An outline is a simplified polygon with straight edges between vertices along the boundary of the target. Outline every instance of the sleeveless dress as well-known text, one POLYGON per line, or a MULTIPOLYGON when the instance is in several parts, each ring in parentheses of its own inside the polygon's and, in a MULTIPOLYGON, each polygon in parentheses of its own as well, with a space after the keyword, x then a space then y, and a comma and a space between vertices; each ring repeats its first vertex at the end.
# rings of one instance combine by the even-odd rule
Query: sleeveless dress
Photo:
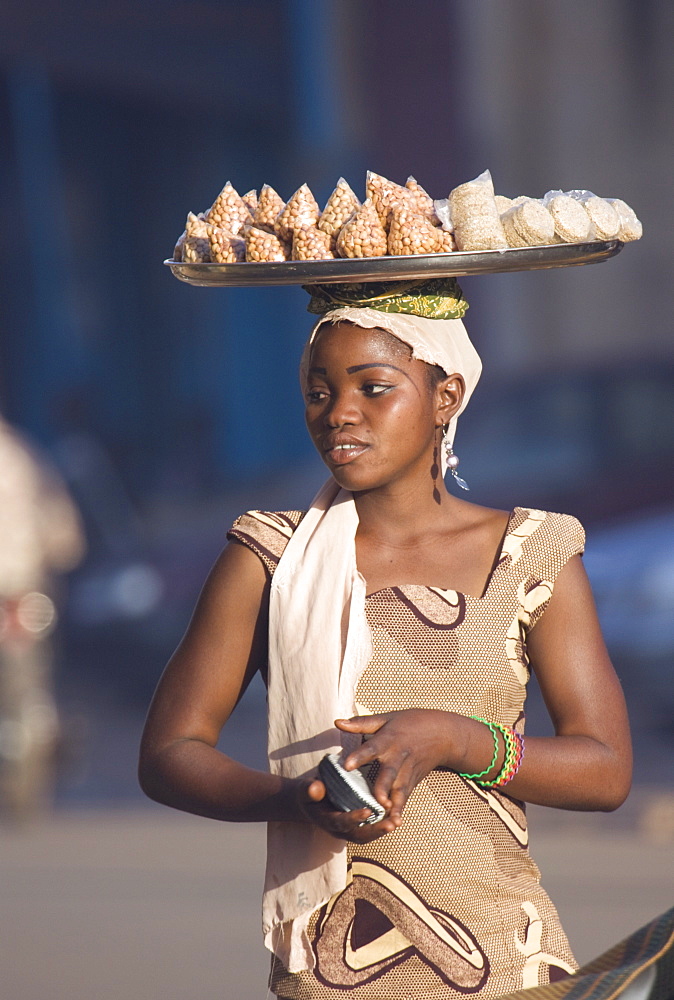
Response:
MULTIPOLYGON (((336 1000, 347 995, 357 1000, 447 1000, 469 995, 487 998, 552 982, 572 974, 577 966, 553 905, 541 886, 539 870, 529 855, 525 805, 502 791, 486 789, 445 769, 431 772, 410 795, 400 829, 367 845, 348 844, 348 885, 313 916, 309 929, 316 958, 315 969, 291 975, 274 958, 269 988, 286 1000, 336 1000)), ((583 552, 585 532, 572 516, 516 507, 510 515, 499 558, 481 597, 438 588, 406 584, 377 591, 366 598, 366 613, 373 640, 373 657, 358 682, 355 698, 361 714, 416 708, 437 709, 485 719, 524 730, 524 704, 528 679, 527 634, 545 611, 558 573, 571 556, 583 552)), ((253 511, 239 517, 227 536, 254 550, 272 575, 288 540, 303 516, 301 512, 272 513, 253 511)))

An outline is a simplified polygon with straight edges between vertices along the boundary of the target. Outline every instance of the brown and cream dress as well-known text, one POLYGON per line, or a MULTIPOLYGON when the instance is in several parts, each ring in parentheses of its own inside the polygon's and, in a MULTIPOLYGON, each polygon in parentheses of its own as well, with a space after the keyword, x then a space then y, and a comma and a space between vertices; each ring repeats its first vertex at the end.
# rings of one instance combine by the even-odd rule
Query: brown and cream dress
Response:
MULTIPOLYGON (((348 845, 348 885, 313 916, 309 929, 317 962, 313 970, 289 975, 277 959, 272 963, 271 991, 287 1000, 335 1000, 347 994, 359 1000, 442 1000, 469 995, 491 997, 553 981, 574 972, 576 964, 551 901, 540 885, 538 869, 529 854, 524 804, 501 791, 485 789, 451 771, 437 770, 424 779, 410 796, 400 829, 367 845, 348 845)), ((574 517, 517 507, 510 516, 499 559, 483 595, 477 598, 442 588, 403 584, 369 594, 365 608, 373 642, 373 656, 357 684, 356 701, 362 714, 417 708, 439 709, 482 718, 524 730, 524 704, 529 670, 526 635, 545 611, 558 573, 572 555, 583 552, 584 531, 574 517)), ((227 536, 255 550, 271 575, 303 513, 268 513, 255 511, 239 517, 227 536)))

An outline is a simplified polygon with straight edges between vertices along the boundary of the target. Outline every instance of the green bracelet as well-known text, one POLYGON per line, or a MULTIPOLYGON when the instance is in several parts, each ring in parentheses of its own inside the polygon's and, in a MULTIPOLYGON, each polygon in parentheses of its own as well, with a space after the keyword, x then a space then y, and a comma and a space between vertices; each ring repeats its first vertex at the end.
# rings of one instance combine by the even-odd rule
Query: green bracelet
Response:
POLYGON ((484 782, 479 782, 483 788, 491 788, 499 786, 505 777, 513 772, 517 757, 518 743, 512 729, 495 723, 496 728, 500 730, 504 739, 505 749, 505 753, 503 763, 498 773, 492 778, 484 782))
POLYGON ((482 718, 473 716, 472 719, 484 723, 489 729, 492 735, 494 742, 494 753, 491 762, 485 770, 476 774, 470 774, 457 772, 459 777, 469 780, 477 780, 490 772, 493 768, 497 760, 499 749, 499 744, 497 731, 500 727, 482 718))

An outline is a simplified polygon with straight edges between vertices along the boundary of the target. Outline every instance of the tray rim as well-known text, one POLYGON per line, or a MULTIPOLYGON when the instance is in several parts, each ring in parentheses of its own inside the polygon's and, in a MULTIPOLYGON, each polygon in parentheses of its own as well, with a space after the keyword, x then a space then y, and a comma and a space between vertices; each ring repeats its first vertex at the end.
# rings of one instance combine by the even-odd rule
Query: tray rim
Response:
POLYGON ((547 269, 598 263, 611 258, 623 249, 624 243, 617 239, 608 241, 591 241, 483 251, 456 251, 423 255, 393 256, 365 258, 342 258, 334 260, 268 262, 245 262, 229 264, 207 263, 188 263, 167 259, 163 262, 177 279, 197 287, 251 287, 268 285, 321 284, 420 279, 448 276, 462 277, 471 275, 547 269))

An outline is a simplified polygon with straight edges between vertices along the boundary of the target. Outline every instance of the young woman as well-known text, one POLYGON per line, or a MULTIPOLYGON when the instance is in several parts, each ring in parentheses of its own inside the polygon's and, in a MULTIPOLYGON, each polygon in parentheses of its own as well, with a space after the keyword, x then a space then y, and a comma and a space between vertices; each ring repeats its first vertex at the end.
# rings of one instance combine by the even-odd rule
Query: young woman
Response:
POLYGON ((631 763, 626 707, 601 636, 582 560, 584 533, 574 517, 518 507, 509 512, 481 507, 447 491, 442 474, 447 466, 458 481, 452 446, 456 421, 479 377, 480 363, 460 320, 466 305, 452 280, 420 285, 315 289, 310 309, 321 313, 302 361, 307 427, 332 476, 307 512, 251 512, 237 521, 204 589, 186 635, 165 671, 150 710, 141 753, 141 784, 150 797, 190 812, 228 821, 267 821, 270 825, 263 921, 267 944, 274 953, 271 988, 281 998, 446 998, 469 994, 489 997, 558 980, 577 969, 570 948, 528 852, 524 802, 581 810, 612 810, 622 803, 629 790, 631 763), (221 729, 256 671, 268 682, 270 774, 252 771, 214 749, 221 729), (319 759, 340 750, 346 771, 375 763, 374 794, 386 813, 373 824, 371 810, 337 811, 315 773, 319 759), (523 737, 526 682, 534 669, 554 726, 554 737, 523 737))

